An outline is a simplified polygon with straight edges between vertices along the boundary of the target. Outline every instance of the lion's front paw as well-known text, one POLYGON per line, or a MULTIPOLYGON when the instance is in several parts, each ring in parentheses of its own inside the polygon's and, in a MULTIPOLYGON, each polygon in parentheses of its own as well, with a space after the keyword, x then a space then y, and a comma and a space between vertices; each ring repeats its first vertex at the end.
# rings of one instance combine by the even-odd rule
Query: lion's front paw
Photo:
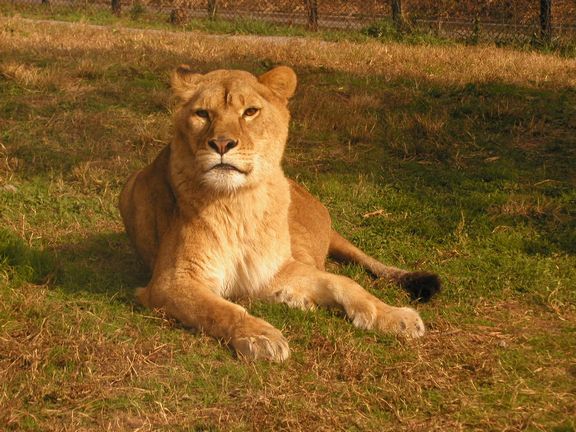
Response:
POLYGON ((378 316, 374 324, 375 328, 381 331, 398 334, 399 335, 408 338, 417 338, 423 336, 425 332, 425 326, 417 311, 408 307, 403 307, 399 308, 387 306, 380 308, 379 307, 378 316))
POLYGON ((360 328, 377 330, 386 333, 396 334, 403 337, 410 338, 417 338, 423 336, 425 332, 425 327, 418 313, 413 309, 406 307, 399 308, 386 305, 387 304, 376 302, 368 302, 347 311, 354 325, 360 328))
POLYGON ((280 331, 266 322, 257 318, 251 317, 244 320, 235 330, 231 343, 238 356, 250 360, 254 360, 263 359, 281 362, 287 359, 290 353, 288 343, 280 331))

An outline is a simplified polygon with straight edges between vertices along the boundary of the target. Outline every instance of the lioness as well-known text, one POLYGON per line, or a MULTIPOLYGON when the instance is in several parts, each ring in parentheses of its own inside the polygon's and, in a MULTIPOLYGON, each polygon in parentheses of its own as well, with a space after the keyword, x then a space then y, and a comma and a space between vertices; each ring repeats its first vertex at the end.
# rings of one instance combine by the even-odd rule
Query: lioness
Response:
POLYGON ((342 308, 355 326, 414 338, 424 335, 424 324, 416 311, 408 307, 397 308, 385 304, 349 278, 324 272, 326 255, 360 263, 376 275, 397 282, 418 295, 428 296, 439 288, 438 277, 428 273, 411 273, 384 265, 360 251, 331 228, 331 220, 327 209, 302 187, 286 178, 280 165, 287 138, 289 121, 288 100, 295 92, 297 77, 291 68, 280 66, 258 77, 243 71, 219 70, 202 75, 194 73, 186 66, 180 66, 172 76, 172 89, 180 101, 175 113, 175 137, 151 164, 132 175, 121 193, 120 208, 126 230, 138 253, 153 274, 148 286, 137 290, 137 298, 144 306, 160 309, 182 323, 228 342, 240 357, 284 361, 289 355, 288 343, 279 330, 231 301, 242 297, 258 297, 304 309, 312 309, 318 306, 342 308))

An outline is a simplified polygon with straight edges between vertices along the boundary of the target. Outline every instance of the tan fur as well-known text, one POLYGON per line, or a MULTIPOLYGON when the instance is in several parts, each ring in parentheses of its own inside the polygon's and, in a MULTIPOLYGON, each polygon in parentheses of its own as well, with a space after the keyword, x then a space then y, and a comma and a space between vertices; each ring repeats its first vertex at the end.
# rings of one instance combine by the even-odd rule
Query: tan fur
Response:
POLYGON ((329 248, 334 255, 351 256, 393 278, 395 269, 386 267, 364 254, 333 231, 328 211, 301 186, 286 179, 280 166, 288 132, 289 114, 286 104, 296 88, 296 76, 290 68, 278 67, 257 78, 247 72, 218 70, 204 75, 194 74, 184 65, 173 74, 172 87, 180 102, 175 114, 175 137, 154 162, 131 176, 121 194, 120 207, 126 230, 138 253, 153 272, 149 286, 137 290, 137 299, 147 307, 161 309, 184 324, 226 341, 244 358, 283 361, 289 356, 288 344, 280 331, 231 301, 241 297, 260 297, 305 309, 321 306, 342 308, 356 326, 414 337, 423 336, 424 326, 417 312, 408 308, 397 308, 386 305, 348 278, 324 272, 324 264, 329 248))

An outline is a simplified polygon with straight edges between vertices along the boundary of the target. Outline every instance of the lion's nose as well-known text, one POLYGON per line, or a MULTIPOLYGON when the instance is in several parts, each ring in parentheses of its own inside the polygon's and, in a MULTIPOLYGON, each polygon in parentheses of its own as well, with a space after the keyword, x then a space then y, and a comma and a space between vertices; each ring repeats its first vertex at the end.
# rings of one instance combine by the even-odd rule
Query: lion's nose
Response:
POLYGON ((209 140, 208 145, 215 151, 221 155, 223 155, 238 145, 238 141, 228 138, 222 138, 218 138, 209 140))

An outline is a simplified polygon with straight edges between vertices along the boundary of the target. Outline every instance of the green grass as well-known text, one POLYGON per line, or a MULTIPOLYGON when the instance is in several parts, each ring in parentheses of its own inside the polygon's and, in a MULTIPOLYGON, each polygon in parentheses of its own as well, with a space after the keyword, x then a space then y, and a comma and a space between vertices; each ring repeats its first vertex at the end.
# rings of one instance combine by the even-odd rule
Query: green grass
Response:
MULTIPOLYGON (((573 430, 576 323, 576 193, 574 188, 576 93, 549 65, 548 81, 520 81, 511 74, 484 79, 471 70, 453 79, 427 79, 421 72, 442 74, 458 65, 460 47, 441 46, 442 65, 410 60, 412 73, 394 73, 398 57, 392 57, 385 72, 360 73, 338 48, 331 59, 312 63, 314 52, 287 59, 299 73, 299 91, 291 105, 293 119, 284 168, 327 204, 338 230, 373 255, 392 265, 439 272, 445 291, 432 303, 418 307, 429 329, 426 338, 413 343, 355 329, 335 311, 302 312, 260 302, 246 303, 249 310, 284 331, 293 352, 287 364, 245 363, 236 359, 227 347, 135 304, 131 292, 148 281, 123 232, 116 206, 118 194, 129 173, 150 161, 170 138, 168 72, 190 56, 190 41, 183 35, 154 35, 150 43, 140 33, 51 26, 35 29, 19 19, 1 19, 0 28, 0 108, 0 423, 5 430, 401 430, 573 430)), ((259 72, 275 61, 273 45, 251 54, 221 51, 223 41, 205 39, 206 51, 195 51, 192 64, 202 71, 231 65, 259 72)), ((379 297, 395 306, 408 303, 408 297, 396 288, 372 279, 357 266, 329 264, 330 270, 353 277, 379 297)), ((572 71, 572 61, 549 56, 545 63, 572 71)), ((523 58, 532 54, 494 49, 488 55, 523 58)), ((360 46, 370 57, 373 44, 360 46)))

